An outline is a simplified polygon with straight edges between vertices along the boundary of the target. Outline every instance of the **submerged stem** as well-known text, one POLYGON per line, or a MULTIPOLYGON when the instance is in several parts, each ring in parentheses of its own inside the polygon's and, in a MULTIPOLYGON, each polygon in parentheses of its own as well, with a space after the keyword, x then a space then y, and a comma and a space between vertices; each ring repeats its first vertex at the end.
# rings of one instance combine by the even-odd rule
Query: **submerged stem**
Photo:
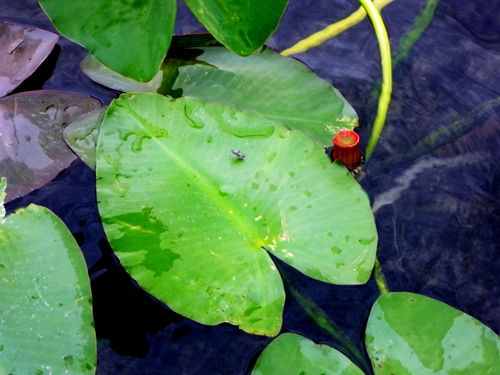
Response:
POLYGON ((408 57, 408 53, 419 38, 429 25, 434 15, 439 0, 429 0, 425 8, 416 18, 413 24, 409 30, 407 30, 401 38, 399 44, 399 53, 394 58, 392 62, 393 69, 398 63, 402 59, 408 57))
POLYGON ((382 88, 380 96, 377 114, 367 148, 366 155, 366 161, 368 161, 377 144, 384 125, 392 91, 392 72, 391 53, 389 41, 386 29, 380 14, 374 4, 369 0, 359 0, 359 1, 365 9, 371 20, 375 30, 379 44, 381 55, 383 78, 382 88))
POLYGON ((375 259, 374 273, 374 277, 377 285, 381 293, 381 294, 388 295, 390 292, 388 287, 380 264, 378 260, 378 258, 375 259))
MULTIPOLYGON (((364 8, 360 7, 357 11, 354 12, 346 18, 337 22, 314 34, 300 41, 293 46, 281 52, 281 55, 286 56, 304 52, 313 47, 319 46, 325 41, 332 38, 360 22, 365 18, 367 14, 364 8)), ((379 11, 394 0, 374 0, 374 5, 379 11)))
POLYGON ((291 283, 278 263, 276 263, 279 269, 283 281, 286 287, 291 293, 294 298, 302 308, 313 320, 321 328, 330 333, 333 338, 341 344, 344 349, 339 351, 341 351, 353 360, 367 373, 371 367, 356 346, 352 342, 347 334, 330 318, 326 314, 319 306, 309 299, 301 294, 291 283))

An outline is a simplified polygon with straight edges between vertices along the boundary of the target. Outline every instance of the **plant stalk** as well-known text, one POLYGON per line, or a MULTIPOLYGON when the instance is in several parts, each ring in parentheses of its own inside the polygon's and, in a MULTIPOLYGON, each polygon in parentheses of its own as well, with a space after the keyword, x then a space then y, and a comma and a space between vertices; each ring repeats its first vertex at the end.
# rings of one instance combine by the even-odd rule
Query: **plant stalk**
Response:
POLYGON ((429 25, 433 18, 439 0, 429 0, 424 10, 418 15, 413 24, 408 31, 404 33, 400 40, 399 45, 399 53, 394 58, 392 62, 392 67, 394 68, 402 58, 407 58, 409 52, 413 46, 423 33, 429 25))
POLYGON ((382 88, 379 100, 377 115, 373 127, 368 144, 366 154, 366 161, 367 163, 377 144, 384 125, 392 91, 392 72, 391 53, 389 41, 386 29, 380 14, 374 4, 369 0, 358 0, 362 5, 368 14, 371 20, 376 33, 380 48, 383 78, 382 88))
MULTIPOLYGON (((366 17, 367 13, 363 7, 361 7, 356 11, 354 12, 346 18, 337 22, 314 34, 300 41, 293 46, 281 52, 281 55, 286 56, 304 52, 309 49, 320 45, 328 39, 332 38, 362 21, 366 17)), ((394 0, 374 0, 374 4, 379 11, 394 0)))
POLYGON ((375 259, 374 274, 374 278, 381 294, 388 295, 390 292, 388 287, 380 264, 378 260, 378 258, 375 259))
POLYGON ((331 336, 343 347, 336 349, 341 351, 357 364, 365 373, 369 374, 371 367, 356 346, 352 342, 346 333, 315 303, 303 295, 295 288, 287 277, 284 271, 280 265, 276 263, 280 272, 284 284, 291 293, 294 298, 301 307, 313 320, 318 326, 331 334, 331 336))

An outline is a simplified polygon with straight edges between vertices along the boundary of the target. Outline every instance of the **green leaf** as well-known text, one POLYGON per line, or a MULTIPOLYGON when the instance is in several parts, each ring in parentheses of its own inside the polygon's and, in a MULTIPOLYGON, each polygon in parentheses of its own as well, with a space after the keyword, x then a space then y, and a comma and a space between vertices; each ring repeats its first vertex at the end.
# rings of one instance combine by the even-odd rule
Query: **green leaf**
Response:
POLYGON ((96 151, 97 141, 102 122, 107 109, 107 106, 83 116, 74 121, 64 129, 63 134, 64 139, 70 148, 91 168, 95 171, 96 159, 96 151))
POLYGON ((227 0, 223 1, 211 0, 186 0, 186 3, 198 19, 216 39, 233 52, 241 56, 247 56, 251 54, 264 44, 276 29, 289 0, 227 0))
MULTIPOLYGON (((82 70, 94 81, 117 90, 139 92, 156 92, 174 97, 188 96, 253 112, 265 118, 279 123, 292 130, 299 130, 324 146, 332 145, 333 136, 343 129, 352 130, 357 124, 357 115, 345 98, 330 84, 317 76, 301 63, 293 59, 281 56, 267 47, 247 58, 236 56, 225 48, 216 47, 171 48, 162 66, 162 70, 151 84, 146 85, 125 79, 107 69, 89 56, 81 62, 82 70)), ((202 37, 175 37, 175 44, 182 44, 182 40, 191 42, 202 37)))
POLYGON ((367 196, 345 168, 337 163, 332 165, 323 148, 300 133, 288 131, 280 125, 255 115, 226 106, 206 103, 194 98, 171 100, 156 94, 123 94, 111 104, 103 121, 97 149, 97 190, 100 212, 109 241, 125 268, 143 288, 181 314, 205 324, 232 323, 249 332, 275 336, 280 330, 284 293, 279 274, 263 247, 297 269, 316 279, 339 284, 359 284, 367 281, 374 263, 377 235, 367 196), (230 150, 242 152, 247 157, 240 161, 230 150))
POLYGON ((96 365, 96 348, 92 314, 90 284, 84 259, 74 239, 65 226, 52 212, 42 207, 30 205, 27 209, 6 217, 0 225, 0 373, 5 374, 94 374, 96 365))
POLYGON ((170 45, 175 21, 176 5, 176 0, 91 0, 39 0, 41 6, 48 15, 59 32, 68 38, 84 46, 95 58, 108 67, 122 75, 143 82, 150 81, 157 73, 170 45))
POLYGON ((404 292, 380 296, 372 309, 367 326, 365 343, 376 374, 443 374, 458 375, 495 373, 500 366, 500 338, 490 329, 472 317, 441 302, 421 295, 404 292))
POLYGON ((338 351, 326 345, 318 345, 311 341, 299 335, 290 333, 285 333, 274 339, 268 347, 261 354, 252 372, 252 375, 298 374, 299 375, 315 374, 328 375, 363 375, 363 372, 357 367, 344 355, 338 351))

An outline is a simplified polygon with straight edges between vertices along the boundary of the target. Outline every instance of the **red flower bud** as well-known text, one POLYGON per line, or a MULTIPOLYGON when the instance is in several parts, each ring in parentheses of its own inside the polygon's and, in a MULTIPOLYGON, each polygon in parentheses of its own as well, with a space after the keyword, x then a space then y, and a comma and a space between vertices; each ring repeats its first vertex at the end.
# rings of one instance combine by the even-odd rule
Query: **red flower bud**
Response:
POLYGON ((358 134, 354 132, 349 130, 339 132, 333 139, 334 145, 331 155, 331 161, 338 160, 345 166, 349 169, 353 169, 357 167, 360 163, 361 157, 359 143, 359 138, 358 134))

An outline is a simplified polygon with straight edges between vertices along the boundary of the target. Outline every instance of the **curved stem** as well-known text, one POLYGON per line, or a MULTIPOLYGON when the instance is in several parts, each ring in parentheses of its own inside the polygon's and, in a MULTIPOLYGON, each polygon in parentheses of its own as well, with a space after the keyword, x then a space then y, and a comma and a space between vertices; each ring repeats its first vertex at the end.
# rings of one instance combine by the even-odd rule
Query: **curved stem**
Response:
POLYGON ((346 333, 313 301, 300 293, 291 283, 279 262, 275 262, 275 263, 279 270, 285 286, 291 293, 299 305, 312 319, 317 325, 329 333, 340 344, 341 348, 337 348, 355 362, 367 374, 371 373, 371 366, 365 359, 359 350, 346 333))
POLYGON ((381 94, 379 100, 378 110, 377 114, 367 148, 366 155, 366 161, 368 161, 377 144, 384 125, 392 91, 392 72, 391 53, 389 41, 386 29, 380 14, 374 4, 369 0, 359 0, 359 1, 365 9, 371 20, 375 30, 380 47, 382 67, 383 79, 381 94))
POLYGON ((385 295, 389 294, 390 292, 383 274, 381 266, 378 260, 378 258, 375 259, 374 276, 375 280, 380 292, 385 295))
MULTIPOLYGON (((325 41, 332 38, 360 22, 365 18, 367 14, 364 8, 361 7, 346 18, 333 24, 318 32, 300 41, 293 46, 281 52, 281 55, 286 56, 304 52, 313 47, 319 46, 325 41)), ((394 0, 374 0, 374 5, 379 11, 394 0)))

